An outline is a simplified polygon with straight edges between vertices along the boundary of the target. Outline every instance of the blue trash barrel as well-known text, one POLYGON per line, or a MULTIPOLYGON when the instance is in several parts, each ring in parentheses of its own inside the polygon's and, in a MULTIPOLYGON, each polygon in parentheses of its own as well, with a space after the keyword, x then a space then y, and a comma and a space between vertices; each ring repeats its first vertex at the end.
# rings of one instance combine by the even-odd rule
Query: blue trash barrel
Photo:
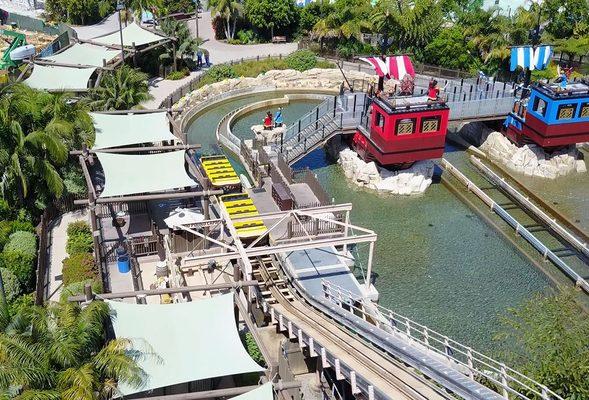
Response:
POLYGON ((119 246, 116 250, 118 269, 120 273, 128 273, 130 270, 130 263, 129 256, 127 251, 123 246, 119 246))

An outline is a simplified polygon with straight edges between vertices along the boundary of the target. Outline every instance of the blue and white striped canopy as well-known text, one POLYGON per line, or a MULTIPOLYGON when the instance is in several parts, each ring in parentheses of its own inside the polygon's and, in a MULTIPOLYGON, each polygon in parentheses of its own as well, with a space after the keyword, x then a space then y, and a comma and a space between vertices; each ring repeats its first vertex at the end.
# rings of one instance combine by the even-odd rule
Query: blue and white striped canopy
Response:
POLYGON ((515 71, 518 66, 532 70, 544 70, 549 63, 552 54, 552 50, 551 46, 540 46, 535 49, 529 46, 523 47, 513 47, 511 50, 511 65, 510 67, 511 71, 515 71))

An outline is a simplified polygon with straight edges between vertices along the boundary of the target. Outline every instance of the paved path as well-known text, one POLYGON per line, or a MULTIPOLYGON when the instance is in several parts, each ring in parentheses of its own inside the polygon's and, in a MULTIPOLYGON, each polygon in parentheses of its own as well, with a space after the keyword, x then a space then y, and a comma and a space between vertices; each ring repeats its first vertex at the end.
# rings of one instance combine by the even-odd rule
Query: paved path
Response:
MULTIPOLYGON (((277 55, 281 54, 285 55, 297 50, 297 43, 272 44, 244 45, 232 45, 215 40, 214 33, 212 28, 210 12, 205 12, 200 14, 199 25, 199 35, 206 41, 202 47, 210 51, 210 63, 217 64, 228 62, 232 60, 236 61, 242 58, 249 58, 259 56, 277 55)), ((177 89, 205 71, 193 71, 190 75, 180 80, 175 81, 165 80, 160 77, 150 80, 150 93, 154 98, 141 105, 149 109, 158 107, 165 98, 177 89)), ((186 22, 192 34, 195 35, 196 28, 194 18, 186 22)))
POLYGON ((66 249, 67 237, 67 228, 70 223, 78 221, 84 221, 89 222, 88 216, 86 210, 83 210, 66 213, 54 220, 49 233, 49 243, 48 272, 49 280, 46 295, 46 299, 54 301, 59 301, 59 297, 62 289, 62 264, 64 259, 68 257, 66 249))

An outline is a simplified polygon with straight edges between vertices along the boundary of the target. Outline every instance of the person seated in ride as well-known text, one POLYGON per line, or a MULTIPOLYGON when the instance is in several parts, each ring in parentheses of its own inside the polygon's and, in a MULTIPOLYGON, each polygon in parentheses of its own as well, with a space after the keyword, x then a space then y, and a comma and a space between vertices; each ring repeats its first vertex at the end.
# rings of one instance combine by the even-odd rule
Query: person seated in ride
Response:
POLYGON ((567 90, 567 86, 573 69, 572 67, 565 68, 561 68, 560 65, 557 65, 557 71, 558 77, 556 80, 557 83, 560 83, 558 90, 561 91, 565 91, 567 90))
POLYGON ((428 93, 428 99, 426 100, 433 102, 433 101, 437 101, 439 98, 440 89, 439 89, 437 80, 433 79, 429 82, 428 93))
POLYGON ((279 108, 274 118, 274 127, 279 127, 283 126, 284 122, 282 114, 282 107, 279 107, 279 108))
POLYGON ((267 113, 263 121, 263 126, 265 130, 268 130, 273 128, 273 120, 272 113, 269 111, 267 111, 267 113))

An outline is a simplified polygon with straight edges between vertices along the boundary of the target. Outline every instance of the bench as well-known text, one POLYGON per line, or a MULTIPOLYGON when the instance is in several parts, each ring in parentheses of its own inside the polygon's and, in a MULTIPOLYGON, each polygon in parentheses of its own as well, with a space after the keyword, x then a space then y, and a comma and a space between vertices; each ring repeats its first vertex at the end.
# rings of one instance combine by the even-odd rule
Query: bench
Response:
POLYGON ((272 43, 286 43, 287 41, 287 40, 286 36, 273 36, 272 39, 272 43))

